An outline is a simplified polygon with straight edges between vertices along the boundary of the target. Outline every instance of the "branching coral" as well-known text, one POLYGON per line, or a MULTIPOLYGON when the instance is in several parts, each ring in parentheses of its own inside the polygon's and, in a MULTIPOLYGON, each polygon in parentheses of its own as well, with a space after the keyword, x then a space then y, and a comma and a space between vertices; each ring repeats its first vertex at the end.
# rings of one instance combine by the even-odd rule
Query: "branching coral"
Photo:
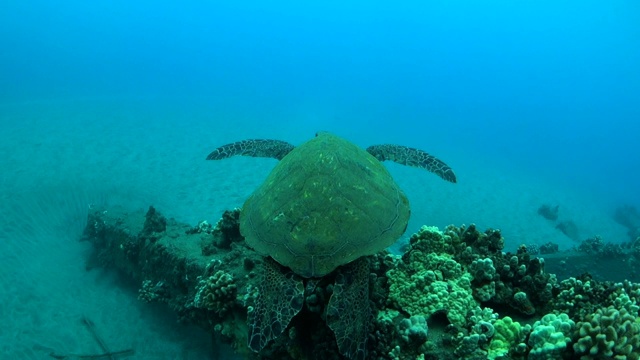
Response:
POLYGON ((493 265, 493 261, 489 258, 485 258, 483 259, 475 259, 469 266, 469 271, 473 277, 474 295, 477 300, 484 302, 491 300, 495 295, 495 283, 494 279, 496 276, 496 270, 493 265))
POLYGON ((193 303, 198 307, 212 311, 222 316, 232 307, 235 301, 237 290, 232 275, 221 270, 219 270, 213 275, 200 281, 198 285, 198 289, 193 303))
POLYGON ((398 324, 397 331, 405 346, 420 349, 424 345, 427 340, 428 328, 425 317, 420 315, 416 315, 404 319, 398 324))
POLYGON ((161 301, 165 300, 165 296, 167 295, 167 290, 164 281, 159 281, 154 284, 151 280, 144 280, 141 287, 138 291, 138 299, 146 302, 161 301))
POLYGON ((595 359, 605 359, 636 360, 640 358, 640 321, 636 315, 632 314, 625 308, 617 309, 613 306, 599 309, 594 313, 587 316, 585 320, 577 323, 578 331, 573 335, 576 340, 573 346, 574 351, 584 360, 595 359))
POLYGON ((575 322, 569 319, 568 315, 564 314, 557 315, 553 314, 547 314, 534 324, 529 338, 528 343, 531 348, 528 358, 533 360, 540 359, 540 360, 547 359, 551 360, 561 358, 567 344, 571 340, 570 336, 572 330, 575 326, 575 322))

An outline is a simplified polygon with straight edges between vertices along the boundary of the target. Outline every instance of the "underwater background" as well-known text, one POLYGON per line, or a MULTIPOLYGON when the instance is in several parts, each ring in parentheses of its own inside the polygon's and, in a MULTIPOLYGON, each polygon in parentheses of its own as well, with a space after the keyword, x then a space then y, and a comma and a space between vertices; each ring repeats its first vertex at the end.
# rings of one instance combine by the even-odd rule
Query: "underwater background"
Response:
POLYGON ((523 1, 287 2, 245 1, 241 2, 7 1, 0 12, 0 304, 0 359, 44 359, 50 351, 84 353, 100 350, 79 320, 88 316, 113 349, 135 347, 137 359, 200 359, 233 356, 210 347, 210 337, 197 328, 176 324, 175 317, 168 309, 138 302, 136 284, 128 284, 110 271, 84 269, 90 244, 78 241, 90 207, 103 204, 122 205, 135 209, 154 205, 164 214, 183 222, 217 221, 224 210, 239 207, 276 164, 275 159, 235 158, 219 162, 204 162, 205 155, 220 145, 248 138, 272 138, 300 144, 320 130, 330 131, 361 146, 390 143, 423 149, 448 163, 458 175, 458 184, 449 184, 422 170, 385 163, 412 203, 412 217, 402 243, 422 225, 477 224, 480 229, 500 228, 510 251, 522 244, 559 243, 561 250, 573 247, 580 240, 598 235, 610 243, 629 241, 627 229, 613 219, 617 208, 640 205, 640 3, 633 1, 523 1), (572 221, 578 230, 577 240, 569 237, 536 212, 544 204, 559 205, 559 221, 572 221))

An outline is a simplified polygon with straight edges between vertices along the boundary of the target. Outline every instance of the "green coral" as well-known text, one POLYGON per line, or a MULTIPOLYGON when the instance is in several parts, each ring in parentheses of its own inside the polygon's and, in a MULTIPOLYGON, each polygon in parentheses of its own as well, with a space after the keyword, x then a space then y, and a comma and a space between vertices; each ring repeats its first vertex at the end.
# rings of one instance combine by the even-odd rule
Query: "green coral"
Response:
POLYGON ((588 315, 585 319, 577 324, 578 330, 573 336, 578 339, 573 346, 575 353, 582 356, 581 360, 605 359, 636 360, 640 358, 640 320, 637 316, 637 305, 636 312, 631 313, 625 308, 618 309, 613 306, 608 306, 610 307, 597 309, 593 314, 588 315))
POLYGON ((429 227, 421 227, 419 234, 412 237, 412 246, 395 269, 388 270, 387 275, 389 282, 389 303, 411 315, 422 315, 429 316, 440 310, 446 310, 449 321, 454 324, 465 325, 467 312, 477 307, 478 303, 473 297, 471 284, 472 276, 448 254, 438 254, 434 252, 426 252, 425 242, 437 244, 436 248, 445 250, 447 240, 437 228, 429 227))
POLYGON ((484 348, 488 342, 488 337, 484 334, 472 333, 462 337, 461 341, 455 349, 454 354, 460 358, 469 359, 483 359, 487 357, 487 352, 484 348))
POLYGON ((510 353, 522 355, 526 351, 527 347, 524 342, 526 337, 530 332, 531 328, 529 325, 523 326, 518 322, 513 321, 509 316, 495 320, 494 327, 495 331, 488 350, 488 358, 492 360, 508 355, 510 353))
POLYGON ((398 332, 402 340, 407 344, 412 344, 420 346, 425 342, 427 338, 428 330, 427 322, 424 316, 419 315, 415 315, 408 318, 403 319, 398 325, 398 332))
POLYGON ((496 295, 494 278, 496 277, 496 270, 491 259, 489 258, 475 259, 469 266, 469 271, 473 277, 474 292, 475 298, 482 302, 485 302, 490 300, 496 295))
POLYGON ((529 337, 528 343, 532 348, 527 359, 554 359, 561 358, 563 353, 571 339, 570 337, 572 330, 575 326, 575 322, 570 319, 567 314, 547 314, 540 320, 535 322, 533 329, 529 337))
POLYGON ((379 334, 384 333, 383 338, 377 340, 376 343, 384 343, 389 340, 385 349, 392 349, 386 353, 388 359, 395 360, 400 360, 422 358, 423 354, 429 351, 429 345, 433 345, 427 341, 428 328, 426 318, 419 315, 408 318, 396 310, 386 309, 378 312, 376 319, 378 329, 376 332, 379 334))
POLYGON ((493 280, 496 274, 496 270, 493 264, 493 261, 489 258, 484 258, 482 259, 477 259, 472 262, 469 267, 469 271, 473 276, 474 280, 479 281, 489 281, 493 280))
POLYGON ((494 324, 498 315, 494 313, 492 309, 477 307, 469 312, 467 326, 469 333, 466 333, 466 329, 459 332, 454 353, 456 356, 468 359, 475 359, 477 358, 486 359, 487 355, 487 348, 491 339, 495 333, 494 324))
POLYGON ((419 231, 411 236, 410 241, 411 249, 425 252, 443 254, 441 253, 455 254, 460 247, 464 248, 464 245, 457 235, 451 234, 446 234, 439 230, 439 228, 434 226, 422 226, 419 231))

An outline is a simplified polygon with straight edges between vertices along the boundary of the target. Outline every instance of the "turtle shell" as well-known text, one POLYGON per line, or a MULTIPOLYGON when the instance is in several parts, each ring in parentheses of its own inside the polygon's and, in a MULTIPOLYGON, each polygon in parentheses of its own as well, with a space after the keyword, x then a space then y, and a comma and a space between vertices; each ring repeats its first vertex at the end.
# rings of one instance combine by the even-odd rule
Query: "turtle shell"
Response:
POLYGON ((393 244, 405 232, 410 214, 408 199, 379 160, 357 146, 332 134, 322 133, 313 139, 295 148, 279 162, 262 185, 246 200, 240 215, 240 229, 248 244, 258 252, 273 259, 304 277, 320 277, 362 256, 374 254, 393 244))

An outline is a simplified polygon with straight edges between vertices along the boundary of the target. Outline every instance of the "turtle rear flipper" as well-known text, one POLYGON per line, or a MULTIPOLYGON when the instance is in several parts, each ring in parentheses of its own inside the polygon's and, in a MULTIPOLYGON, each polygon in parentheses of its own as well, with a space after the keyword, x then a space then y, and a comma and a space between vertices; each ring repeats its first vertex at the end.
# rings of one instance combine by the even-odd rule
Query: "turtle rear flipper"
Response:
POLYGON ((266 157, 273 158, 280 160, 290 152, 295 146, 284 141, 267 139, 249 139, 224 145, 214 150, 207 156, 206 160, 218 160, 227 158, 238 155, 257 157, 266 157))
POLYGON ((302 309, 304 302, 304 285, 302 279, 290 270, 279 265, 272 258, 265 258, 260 273, 260 278, 258 282, 258 293, 253 310, 248 313, 248 324, 249 328, 248 345, 251 350, 258 352, 264 348, 271 340, 275 339, 285 330, 292 319, 302 309))
POLYGON ((381 161, 389 160, 400 164, 415 167, 422 168, 434 173, 445 180, 453 183, 457 182, 456 177, 453 171, 447 164, 435 157, 421 150, 404 146, 388 144, 369 146, 366 151, 381 161))
POLYGON ((326 323, 334 333, 340 353, 349 359, 362 360, 366 359, 366 349, 372 318, 369 300, 369 262, 367 257, 363 257, 342 267, 337 274, 332 294, 326 312, 326 323))

